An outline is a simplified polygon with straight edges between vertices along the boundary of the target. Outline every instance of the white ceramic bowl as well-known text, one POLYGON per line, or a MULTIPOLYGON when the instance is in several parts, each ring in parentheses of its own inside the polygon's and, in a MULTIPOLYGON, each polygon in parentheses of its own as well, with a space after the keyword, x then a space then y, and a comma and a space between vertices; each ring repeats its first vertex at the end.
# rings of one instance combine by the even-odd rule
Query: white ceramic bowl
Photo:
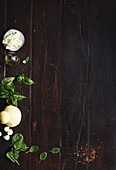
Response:
MULTIPOLYGON (((18 33, 19 37, 18 35, 18 38, 21 42, 20 46, 16 47, 10 47, 5 49, 7 49, 11 51, 18 51, 23 45, 25 41, 24 35, 19 31, 15 29, 12 29, 8 30, 5 34, 3 38, 3 40, 10 35, 17 33, 18 33)), ((3 43, 5 47, 8 47, 6 46, 8 45, 3 43)))

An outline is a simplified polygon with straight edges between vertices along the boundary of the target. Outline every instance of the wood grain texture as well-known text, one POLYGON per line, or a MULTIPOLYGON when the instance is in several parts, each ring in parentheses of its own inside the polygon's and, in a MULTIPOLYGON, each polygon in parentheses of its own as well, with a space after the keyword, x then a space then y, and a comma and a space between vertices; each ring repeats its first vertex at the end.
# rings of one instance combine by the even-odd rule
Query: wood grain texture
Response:
MULTIPOLYGON (((28 170, 101 170, 116 170, 116 149, 115 145, 116 141, 116 94, 116 52, 115 48, 116 40, 116 33, 115 35, 116 26, 115 22, 116 18, 116 4, 115 0, 84 0, 80 1, 76 0, 52 0, 48 2, 47 0, 18 0, 16 1, 0 0, 0 40, 2 41, 3 34, 10 28, 15 28, 21 31, 25 36, 26 40, 24 46, 16 53, 20 56, 21 61, 30 55, 30 62, 24 66, 21 62, 17 67, 8 67, 4 62, 5 49, 1 42, 0 53, 0 82, 6 76, 13 76, 19 73, 23 73, 34 80, 35 84, 29 87, 24 85, 21 92, 28 97, 20 102, 19 105, 23 115, 23 119, 20 125, 14 129, 14 133, 18 132, 24 135, 25 141, 28 146, 36 145, 40 148, 38 152, 31 154, 27 154, 21 153, 19 161, 22 165, 18 166, 9 161, 4 155, 9 146, 10 142, 6 142, 0 137, 0 164, 2 170, 11 170, 15 169, 28 170), (55 155, 48 153, 47 159, 39 164, 39 154, 45 151, 49 152, 52 147, 61 147, 61 152, 55 155), (91 147, 95 152, 95 158, 92 163, 85 161, 91 151, 91 147), (81 155, 84 147, 87 149, 86 157, 81 155)), ((0 112, 6 105, 5 101, 0 100, 0 112)), ((0 131, 4 127, 0 125, 0 131)))

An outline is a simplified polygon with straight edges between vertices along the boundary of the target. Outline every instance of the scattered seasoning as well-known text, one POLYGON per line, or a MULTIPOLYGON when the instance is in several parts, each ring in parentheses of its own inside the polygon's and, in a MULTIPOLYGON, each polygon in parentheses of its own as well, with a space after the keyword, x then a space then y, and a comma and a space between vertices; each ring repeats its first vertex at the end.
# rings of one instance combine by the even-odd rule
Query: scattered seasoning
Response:
POLYGON ((99 156, 96 156, 96 150, 91 146, 87 144, 83 145, 82 144, 79 150, 78 153, 75 153, 74 151, 73 155, 78 157, 78 163, 80 163, 84 165, 86 165, 92 163, 95 159, 95 158, 99 156))

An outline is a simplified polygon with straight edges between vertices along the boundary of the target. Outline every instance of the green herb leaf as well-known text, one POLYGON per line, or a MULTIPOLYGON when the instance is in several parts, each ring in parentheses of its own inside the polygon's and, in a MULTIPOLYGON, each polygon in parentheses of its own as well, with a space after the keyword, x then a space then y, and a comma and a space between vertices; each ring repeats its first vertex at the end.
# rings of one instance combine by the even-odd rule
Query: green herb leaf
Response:
POLYGON ((19 153, 16 149, 14 152, 14 156, 16 160, 19 158, 19 153))
POLYGON ((20 74, 17 78, 17 82, 22 82, 25 77, 23 73, 21 76, 20 74))
POLYGON ((6 95, 2 95, 1 97, 0 95, 0 98, 7 98, 7 96, 6 95))
POLYGON ((27 85, 31 85, 34 84, 33 80, 32 80, 24 75, 23 73, 21 76, 20 74, 17 78, 17 82, 21 82, 27 85))
POLYGON ((27 97, 24 96, 19 94, 15 94, 13 95, 14 99, 21 100, 27 97))
POLYGON ((5 78, 1 81, 1 82, 3 86, 4 86, 10 82, 13 82, 15 78, 16 77, 7 77, 5 78))
POLYGON ((30 147, 27 147, 27 146, 23 141, 22 143, 22 147, 21 145, 20 151, 25 151, 30 147))
POLYGON ((40 155, 40 159, 39 163, 47 158, 47 152, 42 152, 40 155))
POLYGON ((12 98, 12 97, 11 95, 9 102, 8 100, 9 104, 11 100, 12 102, 12 104, 17 107, 18 106, 17 99, 12 98))
POLYGON ((12 151, 10 151, 5 155, 13 162, 15 162, 14 156, 12 151))
POLYGON ((19 156, 15 155, 12 151, 10 151, 6 155, 12 162, 16 162, 19 165, 20 165, 19 162, 17 161, 17 159, 16 159, 19 156), (16 157, 16 158, 15 157, 16 157))
POLYGON ((26 77, 22 82, 26 85, 30 85, 34 84, 33 80, 31 80, 31 79, 26 77))
POLYGON ((29 56, 24 60, 23 59, 22 63, 25 64, 29 62, 29 56))
POLYGON ((9 82, 5 85, 5 89, 10 90, 8 89, 13 89, 14 87, 14 83, 13 82, 9 82))
POLYGON ((7 101, 5 102, 7 102, 10 106, 11 102, 9 98, 5 100, 7 101))
POLYGON ((21 148, 23 140, 23 135, 18 133, 16 133, 12 138, 12 144, 13 144, 15 149, 18 150, 21 148))
POLYGON ((30 153, 35 152, 37 152, 39 149, 39 147, 35 145, 31 146, 32 147, 28 150, 30 151, 25 152, 27 153, 32 152, 30 153))
POLYGON ((53 148, 48 152, 50 152, 54 154, 59 153, 60 152, 60 148, 53 148))
POLYGON ((14 90, 17 91, 21 89, 23 87, 19 86, 15 86, 14 90))

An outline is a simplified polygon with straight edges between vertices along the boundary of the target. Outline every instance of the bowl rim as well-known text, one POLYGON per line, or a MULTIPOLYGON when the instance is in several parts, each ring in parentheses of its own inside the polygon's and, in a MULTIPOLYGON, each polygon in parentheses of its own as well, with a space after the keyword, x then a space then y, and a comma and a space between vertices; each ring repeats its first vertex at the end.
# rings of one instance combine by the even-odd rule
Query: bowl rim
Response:
POLYGON ((20 46, 16 48, 15 46, 15 48, 11 48, 7 50, 14 51, 18 51, 23 45, 25 41, 25 38, 22 32, 18 30, 14 29, 10 29, 4 34, 3 39, 3 40, 9 35, 13 33, 19 33, 19 37, 22 41, 22 42, 21 46, 20 46))

